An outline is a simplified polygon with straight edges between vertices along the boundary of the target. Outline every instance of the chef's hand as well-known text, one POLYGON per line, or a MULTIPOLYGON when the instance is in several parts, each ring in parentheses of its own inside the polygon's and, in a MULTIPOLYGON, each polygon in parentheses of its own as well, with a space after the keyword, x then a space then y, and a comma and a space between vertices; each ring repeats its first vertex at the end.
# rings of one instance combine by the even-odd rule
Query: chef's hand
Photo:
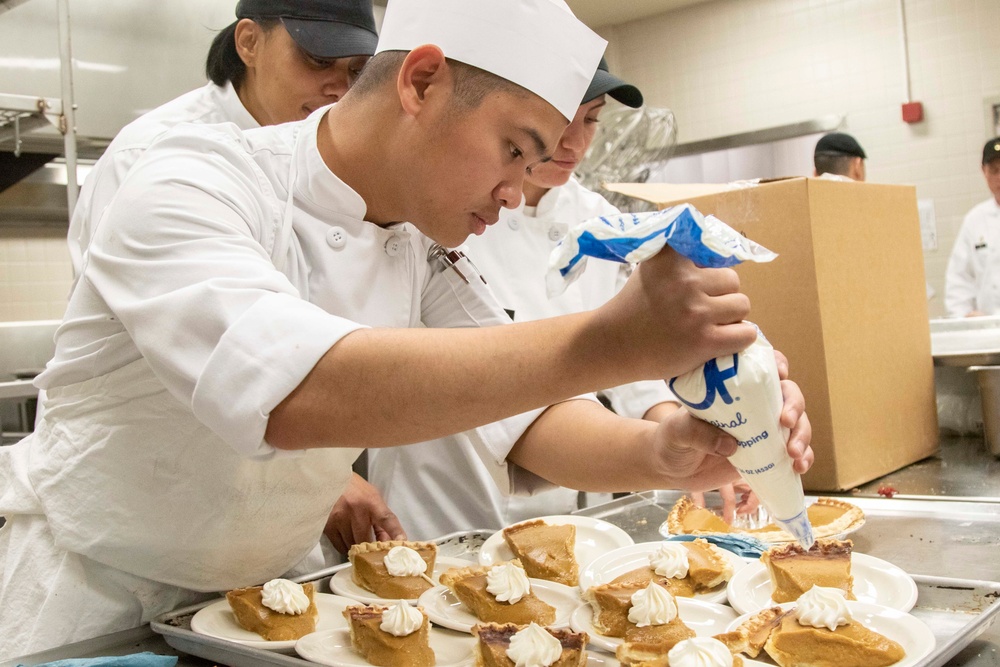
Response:
POLYGON ((607 361, 632 370, 636 377, 648 379, 674 377, 695 368, 709 359, 743 350, 756 339, 756 328, 742 320, 749 314, 749 299, 739 292, 739 278, 732 269, 700 269, 667 246, 652 258, 641 263, 618 294, 595 313, 607 361))
MULTIPOLYGON (((721 486, 718 490, 723 502, 722 511, 722 519, 732 525, 737 515, 744 516, 756 512, 759 506, 759 500, 744 480, 740 479, 734 483, 721 486)), ((705 507, 704 492, 691 492, 692 502, 701 507, 705 507)))
POLYGON ((406 539, 406 535, 397 517, 386 504, 377 489, 357 474, 352 472, 352 477, 345 491, 335 504, 329 516, 324 533, 339 552, 346 553, 353 544, 372 541, 373 534, 376 541, 406 539))
MULTIPOLYGON (((739 474, 726 458, 737 451, 736 439, 717 428, 693 416, 685 410, 678 410, 666 418, 658 427, 656 436, 661 460, 665 469, 670 470, 674 479, 684 478, 684 486, 692 491, 701 491, 720 488, 739 479, 739 474)), ((793 470, 803 474, 812 464, 814 456, 809 444, 811 440, 811 427, 807 416, 804 411, 804 397, 796 384, 789 380, 782 380, 781 385, 784 403, 779 422, 791 431, 786 448, 793 461, 793 470)))

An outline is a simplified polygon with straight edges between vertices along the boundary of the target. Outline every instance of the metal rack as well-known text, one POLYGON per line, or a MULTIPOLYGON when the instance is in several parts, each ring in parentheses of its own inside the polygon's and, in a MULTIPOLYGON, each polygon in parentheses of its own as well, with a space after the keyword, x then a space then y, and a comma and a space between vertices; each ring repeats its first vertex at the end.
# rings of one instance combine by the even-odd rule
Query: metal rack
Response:
MULTIPOLYGON (((23 135, 44 127, 53 126, 63 135, 67 177, 67 199, 68 209, 71 213, 75 205, 78 192, 77 173, 77 145, 72 66, 72 50, 69 17, 69 0, 55 0, 58 14, 61 88, 61 98, 50 98, 25 95, 0 94, 0 145, 13 140, 15 157, 20 155, 23 135)), ((0 0, 0 14, 18 4, 26 0, 0 0)))

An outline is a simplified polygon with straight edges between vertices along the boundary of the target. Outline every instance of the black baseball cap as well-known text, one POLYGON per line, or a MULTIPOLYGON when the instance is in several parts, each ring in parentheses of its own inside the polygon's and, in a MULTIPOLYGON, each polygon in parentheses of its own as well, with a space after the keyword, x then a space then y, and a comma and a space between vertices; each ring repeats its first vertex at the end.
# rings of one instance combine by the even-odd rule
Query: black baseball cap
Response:
POLYGON ((985 165, 994 160, 1000 158, 1000 137, 997 137, 990 140, 984 145, 982 159, 982 165, 985 165))
POLYGON ((339 58, 374 54, 378 39, 371 0, 240 0, 236 8, 236 18, 279 18, 295 42, 311 55, 321 58, 339 58))
POLYGON ((614 99, 631 108, 637 108, 643 106, 643 97, 639 89, 610 74, 606 60, 602 57, 597 70, 584 96, 582 103, 587 103, 604 94, 608 94, 614 99))
POLYGON ((814 152, 815 155, 822 154, 835 154, 847 156, 858 157, 863 159, 867 158, 864 150, 854 137, 845 133, 834 132, 823 136, 817 143, 814 152))

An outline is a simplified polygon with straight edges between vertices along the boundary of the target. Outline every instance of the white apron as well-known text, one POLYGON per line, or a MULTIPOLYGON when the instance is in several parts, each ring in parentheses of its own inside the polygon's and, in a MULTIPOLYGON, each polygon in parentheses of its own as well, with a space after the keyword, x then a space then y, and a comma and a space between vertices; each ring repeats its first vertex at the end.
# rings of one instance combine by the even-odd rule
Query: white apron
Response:
MULTIPOLYGON (((330 510, 347 485, 358 449, 318 449, 253 459, 240 456, 167 391, 143 359, 105 375, 49 391, 45 414, 35 433, 15 445, 0 449, 0 511, 9 521, 0 531, 0 576, 4 581, 0 608, 0 660, 138 625, 154 616, 215 591, 256 584, 284 574, 316 546, 330 510), (26 608, 42 610, 33 617, 17 611, 26 608)), ((291 223, 291 187, 282 227, 271 253, 279 270, 287 254, 291 223)))

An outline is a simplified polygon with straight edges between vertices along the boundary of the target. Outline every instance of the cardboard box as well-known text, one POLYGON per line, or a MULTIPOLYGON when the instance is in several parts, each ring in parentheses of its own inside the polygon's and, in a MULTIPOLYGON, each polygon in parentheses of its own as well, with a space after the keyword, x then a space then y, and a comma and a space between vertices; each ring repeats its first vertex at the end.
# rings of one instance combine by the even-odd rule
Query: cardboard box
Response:
POLYGON ((933 364, 917 203, 914 187, 796 178, 770 181, 749 187, 722 185, 618 184, 607 188, 657 204, 661 208, 688 201, 704 214, 713 214, 750 238, 780 254, 772 263, 739 266, 742 290, 751 298, 751 319, 790 361, 791 377, 802 387, 812 427, 816 462, 803 481, 810 491, 838 491, 852 488, 935 453, 938 443, 933 364))

